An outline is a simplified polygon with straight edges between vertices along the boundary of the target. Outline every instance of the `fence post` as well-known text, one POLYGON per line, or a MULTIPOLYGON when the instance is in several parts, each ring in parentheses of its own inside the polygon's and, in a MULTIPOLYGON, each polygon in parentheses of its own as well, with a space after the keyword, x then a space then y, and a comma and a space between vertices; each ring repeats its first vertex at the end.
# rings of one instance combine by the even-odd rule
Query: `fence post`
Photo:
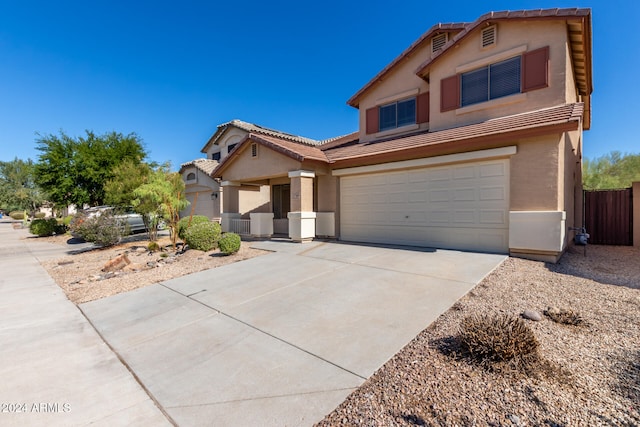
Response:
POLYGON ((632 185, 632 202, 633 216, 632 220, 633 234, 633 244, 635 248, 640 248, 640 182, 634 182, 632 185))

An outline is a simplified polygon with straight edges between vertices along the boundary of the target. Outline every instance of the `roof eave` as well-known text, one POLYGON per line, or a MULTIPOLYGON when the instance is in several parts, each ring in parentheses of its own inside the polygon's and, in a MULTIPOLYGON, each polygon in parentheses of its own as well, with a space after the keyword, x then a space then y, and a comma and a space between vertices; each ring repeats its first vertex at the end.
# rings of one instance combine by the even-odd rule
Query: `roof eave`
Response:
POLYGON ((344 159, 336 159, 333 163, 333 168, 341 168, 382 163, 424 157, 458 151, 469 151, 481 144, 491 144, 499 147, 517 138, 520 139, 555 133, 578 130, 580 126, 580 117, 573 117, 569 120, 545 125, 519 129, 508 132, 502 132, 495 134, 486 134, 478 136, 432 143, 417 147, 410 147, 394 150, 390 150, 373 154, 365 154, 344 159))
MULTIPOLYGON (((547 13, 536 16, 526 16, 525 11, 516 11, 517 13, 512 16, 507 12, 491 12, 483 15, 458 34, 451 40, 437 53, 432 57, 423 62, 415 71, 416 75, 422 78, 428 75, 430 66, 449 52, 463 40, 470 36, 473 31, 484 24, 503 21, 511 21, 524 20, 528 21, 541 20, 567 20, 572 18, 577 19, 589 19, 589 46, 591 42, 590 21, 591 9, 587 8, 576 8, 574 9, 565 9, 577 12, 573 14, 568 13, 556 14, 547 13)), ((589 50, 588 58, 589 64, 591 61, 591 50, 589 50)), ((546 10, 541 10, 541 12, 554 10, 559 11, 558 9, 550 9, 546 10)))
POLYGON ((438 32, 443 32, 462 31, 467 23, 439 23, 434 25, 424 33, 390 63, 386 66, 359 90, 347 101, 347 105, 357 108, 359 107, 359 101, 362 96, 377 83, 383 80, 385 76, 395 68, 400 62, 414 53, 414 51, 421 47, 425 41, 438 32))

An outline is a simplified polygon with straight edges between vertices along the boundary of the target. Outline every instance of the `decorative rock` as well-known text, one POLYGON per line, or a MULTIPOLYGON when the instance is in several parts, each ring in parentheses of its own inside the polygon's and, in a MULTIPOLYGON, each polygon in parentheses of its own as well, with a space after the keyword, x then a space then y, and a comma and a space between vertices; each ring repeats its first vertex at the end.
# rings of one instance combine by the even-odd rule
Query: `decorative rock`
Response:
POLYGON ((132 263, 124 267, 122 271, 129 272, 134 272, 141 271, 145 268, 142 264, 136 263, 132 263))
POLYGON ((517 426, 522 426, 521 421, 519 417, 517 415, 509 414, 507 417, 513 424, 517 426))
POLYGON ((129 259, 126 254, 121 254, 106 263, 105 264, 102 269, 103 272, 108 272, 120 270, 132 262, 129 259))
POLYGON ((148 263, 147 261, 147 266, 150 268, 154 268, 158 266, 157 262, 153 261, 149 261, 148 263))
POLYGON ((523 314, 522 312, 522 317, 529 320, 536 321, 541 321, 542 319, 542 315, 538 311, 532 310, 524 310, 523 314))

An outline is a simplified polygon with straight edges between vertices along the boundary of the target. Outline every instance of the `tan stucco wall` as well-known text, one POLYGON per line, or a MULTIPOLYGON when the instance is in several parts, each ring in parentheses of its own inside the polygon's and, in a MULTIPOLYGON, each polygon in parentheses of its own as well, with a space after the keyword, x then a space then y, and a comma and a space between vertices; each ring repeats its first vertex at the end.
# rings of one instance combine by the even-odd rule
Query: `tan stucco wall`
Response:
POLYGON ((560 135, 550 135, 545 137, 524 139, 517 141, 517 152, 511 159, 510 171, 511 175, 510 198, 510 210, 515 211, 538 210, 560 210, 559 193, 559 149, 560 135))
POLYGON ((249 214, 252 212, 267 213, 272 211, 270 199, 270 186, 250 187, 241 186, 239 193, 239 212, 243 218, 249 218, 249 214))
POLYGON ((333 176, 316 176, 316 184, 318 188, 317 192, 318 196, 317 205, 318 212, 335 212, 337 208, 337 178, 333 176))
POLYGON ((308 177, 291 177, 291 195, 290 206, 291 212, 313 212, 314 186, 314 178, 308 177))
POLYGON ((566 103, 574 103, 579 101, 578 93, 576 84, 571 56, 570 48, 568 40, 564 47, 565 49, 565 82, 564 86, 566 91, 565 96, 566 103))
MULTIPOLYGON (((366 135, 366 109, 392 102, 396 98, 395 100, 401 99, 429 91, 429 84, 424 80, 418 77, 415 72, 421 63, 431 56, 431 43, 425 43, 425 46, 418 50, 409 58, 404 60, 398 65, 394 71, 386 75, 383 82, 375 86, 360 101, 359 107, 360 141, 365 142, 377 138, 376 134, 366 135), (403 96, 404 92, 416 90, 413 95, 403 96)), ((428 122, 419 126, 423 129, 428 129, 428 122)), ((398 133, 406 132, 401 128, 398 133)), ((414 133, 416 128, 411 128, 414 133)))
MULTIPOLYGON (((582 227, 582 201, 583 197, 582 192, 581 150, 581 131, 568 132, 563 135, 564 155, 564 170, 559 171, 564 177, 564 209, 567 213, 567 227, 582 227)), ((568 239, 573 238, 573 233, 568 233, 568 239)))
POLYGON ((301 169, 301 163, 267 148, 261 145, 258 146, 258 156, 254 158, 248 148, 250 144, 248 141, 242 148, 242 152, 223 173, 223 180, 251 182, 281 176, 286 176, 287 172, 301 169))
MULTIPOLYGON (((495 46, 487 49, 480 49, 480 27, 471 33, 458 48, 454 48, 434 64, 430 72, 431 91, 430 100, 430 130, 437 130, 538 109, 567 103, 565 86, 567 81, 566 73, 572 71, 567 69, 567 28, 563 21, 521 21, 517 22, 499 22, 497 29, 497 42, 495 46), (550 82, 549 87, 492 101, 485 103, 488 108, 461 114, 465 109, 440 113, 440 81, 444 78, 457 74, 455 68, 479 60, 478 67, 496 62, 492 57, 521 46, 526 46, 527 52, 550 45, 550 82), (510 103, 509 98, 518 101, 510 103)), ((475 104, 479 107, 483 104, 475 104)))
POLYGON ((190 203, 180 214, 183 216, 189 215, 193 212, 198 215, 204 215, 210 218, 216 218, 220 217, 221 211, 221 199, 219 191, 219 183, 205 173, 194 167, 189 167, 182 171, 183 180, 185 181, 185 192, 187 199, 190 203), (194 173, 197 179, 186 182, 186 178, 189 173, 194 173), (211 193, 218 192, 218 198, 212 199, 211 193), (196 202, 195 193, 198 193, 197 204, 196 202), (195 202, 195 210, 193 207, 195 202))

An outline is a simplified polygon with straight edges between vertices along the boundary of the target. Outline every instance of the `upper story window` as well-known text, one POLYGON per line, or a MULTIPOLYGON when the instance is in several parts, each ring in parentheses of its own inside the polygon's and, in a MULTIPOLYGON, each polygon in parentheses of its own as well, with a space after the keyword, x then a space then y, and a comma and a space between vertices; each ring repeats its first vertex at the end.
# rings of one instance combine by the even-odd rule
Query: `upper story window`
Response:
POLYGON ((416 123, 416 97, 380 106, 379 111, 379 131, 382 131, 396 128, 416 123))
POLYGON ((221 157, 221 152, 216 152, 211 154, 211 159, 213 160, 220 161, 221 157))
POLYGON ((440 111, 445 112, 499 98, 549 87, 549 45, 541 48, 525 52, 521 55, 514 57, 463 73, 454 75, 444 78, 440 81, 440 111))
POLYGON ((429 122, 429 92, 423 92, 417 96, 370 108, 366 110, 365 121, 365 130, 367 134, 371 134, 403 127, 409 125, 420 124, 429 122))
POLYGON ((196 178, 196 177, 195 173, 191 172, 187 174, 186 180, 188 181, 195 180, 196 178))
POLYGON ((229 153, 235 148, 237 144, 231 144, 227 146, 227 152, 229 153))
POLYGON ((461 106, 465 106, 498 98, 518 93, 521 91, 521 56, 509 59, 468 72, 461 74, 461 106))

